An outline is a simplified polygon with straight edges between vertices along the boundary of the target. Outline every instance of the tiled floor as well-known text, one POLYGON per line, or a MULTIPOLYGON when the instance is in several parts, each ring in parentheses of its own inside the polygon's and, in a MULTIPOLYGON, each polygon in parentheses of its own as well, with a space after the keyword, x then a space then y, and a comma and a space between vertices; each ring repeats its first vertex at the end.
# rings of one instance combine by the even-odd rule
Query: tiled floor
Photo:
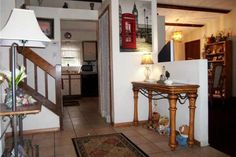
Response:
POLYGON ((114 128, 104 122, 104 120, 99 116, 97 106, 98 108, 97 98, 82 98, 80 102, 80 106, 69 107, 65 107, 64 112, 64 131, 56 132, 49 133, 37 134, 27 137, 32 138, 33 144, 40 144, 40 157, 76 157, 76 155, 71 138, 76 137, 92 135, 99 134, 104 134, 118 132, 122 132, 137 145, 151 157, 224 157, 228 155, 226 155, 210 147, 205 147, 201 148, 195 145, 193 148, 182 148, 178 147, 176 151, 170 151, 170 148, 168 146, 168 137, 166 136, 159 135, 155 132, 146 129, 142 127, 134 127, 114 128))

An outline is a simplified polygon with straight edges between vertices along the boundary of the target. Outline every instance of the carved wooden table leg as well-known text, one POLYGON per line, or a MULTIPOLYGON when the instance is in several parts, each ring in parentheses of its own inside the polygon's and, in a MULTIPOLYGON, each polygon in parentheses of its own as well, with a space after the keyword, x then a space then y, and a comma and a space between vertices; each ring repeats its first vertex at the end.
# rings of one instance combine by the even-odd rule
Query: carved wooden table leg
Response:
POLYGON ((192 94, 188 94, 189 100, 189 127, 188 142, 189 146, 192 147, 194 143, 194 124, 195 110, 196 106, 195 104, 197 96, 197 94, 195 93, 190 93, 192 94))
POLYGON ((133 122, 134 126, 138 126, 138 95, 139 89, 133 88, 134 98, 134 118, 133 122))
POLYGON ((150 90, 148 90, 148 94, 149 104, 149 119, 148 117, 149 124, 152 120, 152 91, 150 90))
POLYGON ((178 99, 177 95, 171 94, 169 96, 169 102, 170 108, 169 106, 170 120, 170 132, 169 145, 171 148, 171 150, 175 150, 177 144, 176 143, 176 131, 175 133, 176 129, 176 112, 177 108, 176 107, 177 97, 178 99))

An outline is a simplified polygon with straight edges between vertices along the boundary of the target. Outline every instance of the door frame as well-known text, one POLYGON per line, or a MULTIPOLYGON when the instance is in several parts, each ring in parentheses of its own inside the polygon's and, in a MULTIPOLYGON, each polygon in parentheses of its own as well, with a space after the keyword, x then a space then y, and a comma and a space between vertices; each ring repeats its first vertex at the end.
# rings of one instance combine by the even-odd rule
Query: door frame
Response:
MULTIPOLYGON (((109 94, 110 100, 109 98, 110 102, 110 107, 109 105, 110 111, 110 122, 112 125, 113 121, 113 107, 112 109, 113 105, 113 85, 112 87, 113 82, 112 75, 113 77, 112 69, 112 65, 113 61, 112 58, 112 54, 111 50, 112 48, 111 35, 110 31, 111 33, 111 23, 110 25, 111 17, 111 5, 109 4, 103 11, 99 16, 98 21, 98 43, 100 43, 99 34, 99 26, 100 28, 99 22, 100 18, 107 12, 108 12, 108 30, 109 50, 108 54, 109 58, 109 88, 110 89, 109 94)), ((101 109, 101 101, 99 101, 99 111, 102 116, 101 109)), ((101 62, 101 57, 100 59, 98 55, 98 63, 101 62)), ((99 89, 101 88, 99 84, 99 89)), ((98 71, 100 70, 102 69, 98 69, 98 71)), ((101 79, 100 76, 99 79, 101 79)), ((99 65, 98 67, 100 67, 99 65)), ((101 97, 100 98, 101 100, 101 97)))

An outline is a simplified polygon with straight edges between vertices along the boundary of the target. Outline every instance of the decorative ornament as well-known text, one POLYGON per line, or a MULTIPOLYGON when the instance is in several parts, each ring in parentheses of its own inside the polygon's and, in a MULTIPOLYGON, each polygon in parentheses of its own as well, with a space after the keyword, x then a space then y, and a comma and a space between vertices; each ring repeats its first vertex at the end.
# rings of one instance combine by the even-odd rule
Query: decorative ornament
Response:
POLYGON ((64 34, 64 37, 67 39, 71 39, 72 36, 71 33, 67 32, 64 34))
POLYGON ((90 9, 93 10, 94 10, 94 3, 90 3, 90 9))

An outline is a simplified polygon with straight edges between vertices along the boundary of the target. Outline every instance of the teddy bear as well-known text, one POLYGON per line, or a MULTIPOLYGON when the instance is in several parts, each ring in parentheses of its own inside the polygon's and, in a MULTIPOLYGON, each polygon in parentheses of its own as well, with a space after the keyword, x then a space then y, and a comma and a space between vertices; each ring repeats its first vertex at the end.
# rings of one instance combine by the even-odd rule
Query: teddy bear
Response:
POLYGON ((188 137, 189 130, 189 126, 187 125, 183 125, 179 127, 179 131, 182 136, 188 137))

